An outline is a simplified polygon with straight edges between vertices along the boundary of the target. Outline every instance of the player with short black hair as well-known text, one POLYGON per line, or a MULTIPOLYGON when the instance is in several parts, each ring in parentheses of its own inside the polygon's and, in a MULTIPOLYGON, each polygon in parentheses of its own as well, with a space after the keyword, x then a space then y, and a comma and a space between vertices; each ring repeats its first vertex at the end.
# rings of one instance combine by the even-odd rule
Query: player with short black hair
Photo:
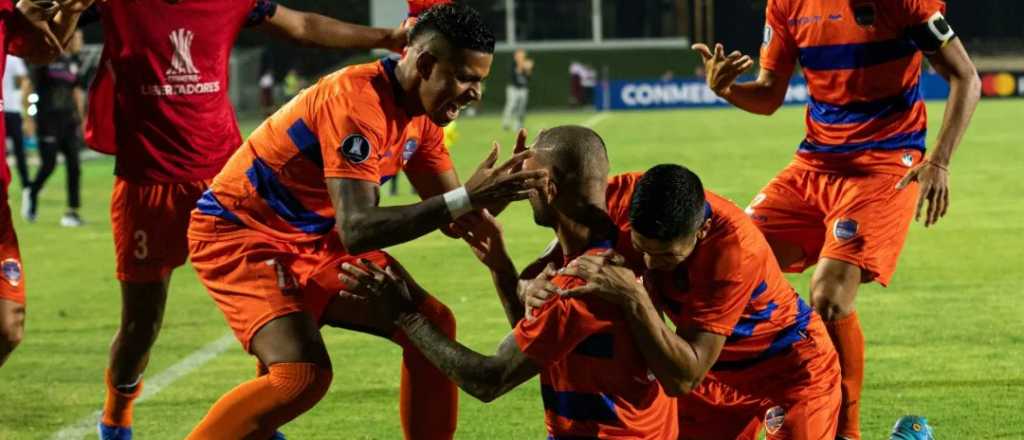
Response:
POLYGON ((630 216, 632 228, 647 237, 662 240, 669 240, 685 235, 691 234, 698 230, 703 222, 705 200, 703 187, 699 178, 690 170, 675 164, 662 164, 654 167, 647 171, 637 184, 630 206, 630 216))
MULTIPOLYGON (((493 37, 476 12, 466 6, 434 6, 419 17, 419 30, 400 59, 386 58, 372 63, 350 66, 322 78, 268 118, 232 156, 199 201, 188 228, 190 258, 198 276, 220 308, 243 347, 264 365, 263 376, 243 383, 220 398, 190 434, 189 439, 270 438, 277 428, 309 410, 326 394, 333 378, 332 364, 320 332, 321 325, 360 330, 390 339, 402 347, 400 415, 406 438, 451 439, 456 428, 458 391, 453 384, 424 358, 391 321, 379 319, 362 303, 337 296, 347 286, 338 275, 340 265, 366 259, 385 268, 395 260, 380 249, 410 241, 440 228, 455 236, 474 230, 475 210, 499 208, 525 197, 543 182, 543 171, 514 171, 531 153, 522 153, 497 167, 498 147, 462 186, 443 142, 442 126, 456 120, 462 107, 478 101, 492 62, 493 37), (423 200, 403 206, 380 206, 380 185, 404 171, 423 200)), ((449 308, 426 294, 415 307, 448 336, 455 336, 455 318, 449 308)))
POLYGON ((860 284, 875 281, 886 287, 891 281, 912 220, 924 218, 924 227, 932 226, 946 214, 949 203, 949 164, 964 135, 980 96, 981 84, 977 71, 963 45, 945 18, 944 0, 869 0, 824 2, 816 0, 768 0, 758 78, 751 82, 735 83, 737 77, 754 64, 751 58, 735 51, 726 56, 724 46, 693 45, 704 59, 707 83, 716 94, 743 110, 768 116, 782 105, 798 60, 809 90, 805 135, 792 162, 754 197, 746 210, 768 240, 783 269, 797 273, 816 265, 810 287, 812 304, 825 320, 842 362, 844 405, 840 420, 839 438, 859 440, 859 408, 864 368, 864 337, 854 303, 860 284), (933 150, 926 157, 927 111, 920 85, 923 58, 951 85, 943 121, 933 150))

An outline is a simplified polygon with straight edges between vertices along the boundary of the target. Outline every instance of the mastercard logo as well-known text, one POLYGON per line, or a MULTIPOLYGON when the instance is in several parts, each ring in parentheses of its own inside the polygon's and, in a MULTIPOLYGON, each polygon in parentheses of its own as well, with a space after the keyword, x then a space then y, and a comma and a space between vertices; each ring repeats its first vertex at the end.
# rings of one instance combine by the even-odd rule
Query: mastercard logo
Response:
POLYGON ((1008 73, 998 73, 996 74, 987 74, 982 76, 982 91, 984 96, 1011 96, 1015 94, 1016 90, 1017 82, 1015 77, 1008 73))

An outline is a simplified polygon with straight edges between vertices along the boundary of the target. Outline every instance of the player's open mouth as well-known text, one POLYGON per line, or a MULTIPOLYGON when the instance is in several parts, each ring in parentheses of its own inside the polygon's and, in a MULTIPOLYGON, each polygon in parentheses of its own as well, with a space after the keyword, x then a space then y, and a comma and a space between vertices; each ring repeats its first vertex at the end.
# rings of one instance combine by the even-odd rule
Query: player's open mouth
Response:
POLYGON ((459 115, 461 111, 465 106, 460 106, 454 103, 453 103, 446 106, 446 117, 451 120, 456 119, 459 115))

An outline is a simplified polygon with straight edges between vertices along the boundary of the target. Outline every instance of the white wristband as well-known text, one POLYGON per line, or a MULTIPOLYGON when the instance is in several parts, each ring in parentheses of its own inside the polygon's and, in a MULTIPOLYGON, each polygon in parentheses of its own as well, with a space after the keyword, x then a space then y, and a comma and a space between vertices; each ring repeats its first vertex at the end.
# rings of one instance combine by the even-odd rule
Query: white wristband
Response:
POLYGON ((473 209, 467 190, 463 187, 459 187, 443 194, 443 198, 452 219, 456 219, 467 213, 471 212, 473 209))

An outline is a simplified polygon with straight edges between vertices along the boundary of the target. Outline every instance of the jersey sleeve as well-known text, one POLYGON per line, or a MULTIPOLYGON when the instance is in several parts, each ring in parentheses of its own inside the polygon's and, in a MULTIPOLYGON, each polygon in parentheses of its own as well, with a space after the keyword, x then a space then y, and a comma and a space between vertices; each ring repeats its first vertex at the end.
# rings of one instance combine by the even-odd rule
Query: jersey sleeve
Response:
POLYGON ((404 166, 406 172, 438 175, 454 168, 449 152, 444 143, 444 134, 442 128, 433 123, 425 122, 421 135, 420 144, 404 166))
POLYGON ((246 16, 245 27, 250 27, 262 24, 268 19, 274 16, 277 10, 277 3, 271 0, 254 0, 252 9, 250 11, 246 16))
POLYGON ((732 334, 754 292, 762 280, 758 279, 759 274, 749 268, 759 267, 751 261, 738 249, 729 249, 727 245, 719 248, 711 261, 701 266, 700 272, 711 275, 699 281, 691 277, 692 285, 689 292, 676 299, 681 303, 682 317, 681 322, 676 322, 678 327, 693 327, 712 333, 727 336, 732 334))
POLYGON ((904 27, 908 27, 918 25, 927 21, 936 13, 945 13, 945 2, 940 0, 901 0, 902 7, 900 13, 901 22, 904 27))
MULTIPOLYGON (((581 298, 564 298, 558 297, 550 300, 541 308, 535 311, 533 319, 522 319, 513 331, 517 343, 523 353, 543 367, 562 360, 581 342, 591 335, 611 325, 610 321, 598 317, 589 310, 587 301, 594 301, 581 298)), ((551 282, 562 288, 570 288, 583 284, 582 279, 557 276, 551 282)))
POLYGON ((379 149, 382 148, 383 136, 380 128, 383 124, 383 116, 372 113, 373 106, 360 105, 346 101, 344 97, 339 96, 329 101, 317 111, 315 130, 319 139, 325 178, 342 178, 364 180, 380 183, 379 149), (368 109, 360 111, 352 110, 357 108, 368 109))
POLYGON ((762 68, 773 72, 780 76, 788 76, 792 74, 797 58, 797 44, 788 27, 788 21, 784 8, 785 0, 768 0, 766 10, 766 20, 763 35, 763 40, 760 52, 760 64, 762 68))

